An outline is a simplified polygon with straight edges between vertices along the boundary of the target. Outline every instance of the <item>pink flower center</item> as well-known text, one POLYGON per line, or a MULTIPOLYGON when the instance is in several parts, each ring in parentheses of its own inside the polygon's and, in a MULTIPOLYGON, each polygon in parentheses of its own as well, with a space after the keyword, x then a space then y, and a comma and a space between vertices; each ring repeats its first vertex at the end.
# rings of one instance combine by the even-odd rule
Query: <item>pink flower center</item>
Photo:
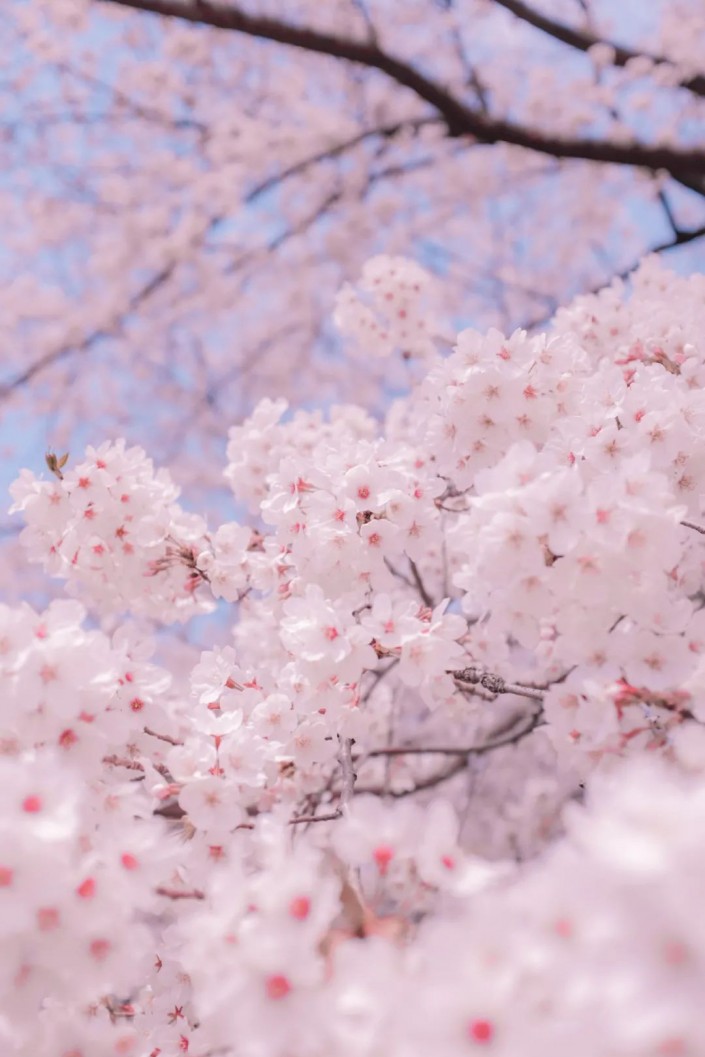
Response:
POLYGON ((394 851, 389 845, 381 845, 373 850, 373 857, 377 865, 380 874, 384 876, 387 872, 390 864, 394 856, 394 851))
POLYGON ((293 899, 290 904, 289 909, 291 916, 298 920, 303 920, 308 917, 310 910, 310 899, 304 896, 300 896, 293 899))
POLYGON ((468 1035, 474 1041, 480 1043, 489 1043, 493 1039, 494 1029, 492 1024, 489 1020, 479 1019, 470 1022, 468 1026, 468 1035))
POLYGON ((284 998, 291 990, 291 985, 286 976, 280 974, 276 974, 269 977, 266 982, 266 988, 268 997, 274 1000, 284 998))
POLYGON ((86 899, 91 898, 95 893, 96 884, 93 878, 89 877, 80 884, 76 890, 78 895, 82 898, 86 899))

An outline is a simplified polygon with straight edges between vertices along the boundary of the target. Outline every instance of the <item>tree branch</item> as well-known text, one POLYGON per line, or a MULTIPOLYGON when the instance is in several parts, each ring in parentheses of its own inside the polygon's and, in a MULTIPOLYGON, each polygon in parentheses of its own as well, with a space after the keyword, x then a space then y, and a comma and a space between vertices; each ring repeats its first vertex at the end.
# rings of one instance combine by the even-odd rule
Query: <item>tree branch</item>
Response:
POLYGON ((479 685, 491 693, 499 695, 504 694, 513 694, 529 698, 539 702, 543 702, 544 690, 521 683, 513 683, 507 682, 501 677, 491 673, 483 672, 479 669, 472 667, 449 672, 459 685, 468 684, 472 686, 479 685))
POLYGON ((437 122, 438 118, 426 118, 413 121, 397 122, 393 124, 365 130, 347 140, 322 150, 295 163, 283 170, 268 177, 253 187, 247 194, 244 200, 246 204, 250 204, 263 194, 277 186, 292 176, 297 175, 318 162, 334 159, 369 139, 379 136, 389 140, 402 131, 419 129, 437 122))
POLYGON ((508 745, 517 743, 529 735, 541 724, 543 717, 543 708, 537 708, 531 715, 529 721, 517 729, 514 718, 508 730, 501 728, 482 745, 459 749, 450 749, 400 748, 373 750, 364 756, 420 754, 434 753, 459 756, 451 764, 408 789, 393 791, 374 787, 360 788, 357 792, 379 795, 388 795, 394 798, 401 798, 436 786, 450 779, 466 768, 469 757, 478 756, 508 745))
MULTIPOLYGON (((559 41, 575 49, 586 52, 595 45, 606 45, 615 51, 613 65, 624 68, 630 60, 642 57, 646 57, 656 64, 669 63, 668 59, 664 56, 650 54, 642 51, 636 51, 602 39, 585 30, 578 30, 560 23, 537 11, 521 0, 494 0, 495 4, 504 8, 521 20, 559 41)), ((681 86, 700 96, 705 96, 705 76, 697 75, 681 82, 681 86)))
POLYGON ((685 520, 684 520, 679 523, 683 526, 691 529, 701 534, 705 535, 705 527, 699 525, 695 523, 685 520))
MULTIPOLYGON (((593 288, 582 291, 574 296, 582 297, 593 295, 607 287, 616 279, 624 280, 638 268, 645 256, 661 253, 689 243, 705 236, 705 225, 691 231, 678 230, 672 239, 644 251, 642 255, 628 267, 610 277, 593 288)), ((521 329, 531 330, 547 325, 556 313, 551 313, 521 324, 521 329)), ((695 527, 691 525, 687 527, 695 527)))
POLYGON ((471 136, 485 144, 505 143, 559 158, 577 159, 656 170, 666 170, 675 176, 692 177, 705 174, 705 151, 696 149, 677 150, 666 146, 647 146, 638 143, 624 144, 607 140, 566 138, 523 127, 500 119, 490 119, 466 104, 412 66, 381 49, 375 43, 349 39, 305 27, 296 26, 270 17, 249 14, 234 6, 217 5, 207 0, 98 0, 128 8, 231 31, 343 60, 377 70, 413 92, 443 117, 450 136, 471 136))
POLYGON ((414 582, 421 598, 425 606, 431 609, 434 609, 434 602, 424 584, 417 566, 414 560, 409 558, 409 564, 414 582))
MULTIPOLYGON (((67 344, 42 355, 13 377, 0 385, 0 402, 6 399, 16 390, 31 382, 35 377, 74 353, 88 352, 97 342, 114 334, 121 321, 138 308, 167 282, 181 262, 177 257, 146 282, 144 286, 131 297, 122 313, 114 321, 96 329, 75 344, 67 344)), ((250 204, 283 181, 304 171, 310 166, 322 161, 336 158, 370 138, 377 136, 390 139, 403 130, 417 130, 435 122, 438 118, 420 118, 415 120, 399 122, 362 131, 350 139, 321 150, 314 155, 305 158, 255 185, 245 196, 244 203, 250 204)), ((270 252, 293 235, 299 233, 299 227, 280 234, 266 249, 270 252)), ((219 216, 209 220, 203 234, 205 239, 225 218, 219 216)), ((339 198, 337 193, 323 204, 323 212, 339 198)), ((301 231, 306 228, 314 217, 304 222, 301 231)))

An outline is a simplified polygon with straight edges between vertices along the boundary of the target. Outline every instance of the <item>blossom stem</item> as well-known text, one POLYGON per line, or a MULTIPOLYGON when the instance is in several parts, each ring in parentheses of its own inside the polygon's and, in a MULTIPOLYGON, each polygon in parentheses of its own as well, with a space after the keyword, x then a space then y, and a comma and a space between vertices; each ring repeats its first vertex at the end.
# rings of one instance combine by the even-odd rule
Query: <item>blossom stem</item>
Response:
POLYGON ((433 600, 430 595, 424 584, 417 566, 413 559, 409 559, 409 564, 415 585, 425 605, 433 610, 434 607, 433 600))
POLYGON ((174 901, 186 899, 204 900, 205 896, 204 892, 199 889, 187 890, 181 890, 169 888, 165 886, 158 886, 155 890, 156 894, 161 895, 174 901))
POLYGON ((352 739, 348 738, 341 738, 339 759, 342 775, 341 808, 344 809, 351 803, 355 792, 354 788, 356 776, 354 770, 352 756, 352 739))
POLYGON ((171 736, 159 733, 147 727, 144 727, 144 733, 174 746, 178 746, 183 744, 182 741, 171 736))
POLYGON ((683 526, 691 529, 701 534, 705 535, 705 527, 701 526, 697 524, 686 520, 683 520, 679 523, 683 526))
POLYGON ((450 672, 456 682, 463 684, 478 685, 496 695, 513 694, 542 702, 545 692, 539 688, 520 683, 507 682, 501 677, 492 673, 484 672, 472 666, 464 669, 456 670, 450 672))
POLYGON ((365 756, 441 754, 459 757, 442 770, 415 784, 412 788, 399 790, 384 790, 372 787, 357 790, 361 792, 377 795, 385 794, 398 799, 431 788, 448 780, 464 770, 471 757, 481 755, 504 746, 517 743, 529 735, 541 724, 543 717, 543 709, 539 708, 532 712, 528 721, 517 729, 514 720, 508 728, 500 728, 484 744, 462 748, 438 748, 406 747, 372 750, 365 756))

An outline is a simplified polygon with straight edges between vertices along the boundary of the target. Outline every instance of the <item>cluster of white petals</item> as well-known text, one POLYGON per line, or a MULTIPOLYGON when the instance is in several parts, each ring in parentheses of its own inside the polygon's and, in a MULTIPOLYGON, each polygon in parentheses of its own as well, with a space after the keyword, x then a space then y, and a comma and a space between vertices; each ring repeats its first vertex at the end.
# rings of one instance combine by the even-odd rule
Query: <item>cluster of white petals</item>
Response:
MULTIPOLYGON (((647 260, 628 294, 620 285, 562 310, 548 335, 461 332, 452 355, 432 361, 426 378, 379 423, 355 407, 289 414, 285 401, 264 401, 229 434, 227 476, 241 517, 214 528, 177 506, 177 489, 139 450, 108 443, 76 464, 51 457, 43 479, 25 470, 12 489, 28 553, 83 600, 55 601, 44 613, 0 607, 0 781, 6 806, 0 845, 0 926, 4 931, 0 1041, 9 1057, 211 1057, 464 1057, 483 1052, 509 1057, 697 1057, 705 1048, 699 996, 705 983, 705 936, 697 923, 705 869, 705 584, 705 279, 677 279, 647 260), (216 605, 228 607, 231 641, 201 652, 187 679, 152 663, 149 638, 125 617, 172 625, 216 605)), ((406 261, 375 259, 362 277, 363 300, 345 291, 337 313, 370 350, 430 356, 435 324, 421 312, 422 272, 406 261), (389 324, 390 303, 405 312, 414 340, 389 324)))
POLYGON ((69 592, 79 595, 103 611, 118 613, 128 610, 162 620, 186 619, 204 608, 207 603, 193 596, 202 578, 195 572, 195 555, 200 549, 205 529, 203 518, 185 513, 176 502, 179 493, 166 470, 156 472, 141 448, 127 448, 123 440, 87 450, 85 460, 63 472, 57 465, 54 480, 39 479, 32 471, 24 470, 11 489, 14 502, 10 512, 22 512, 27 524, 22 540, 30 560, 41 562, 51 574, 66 580, 69 592))

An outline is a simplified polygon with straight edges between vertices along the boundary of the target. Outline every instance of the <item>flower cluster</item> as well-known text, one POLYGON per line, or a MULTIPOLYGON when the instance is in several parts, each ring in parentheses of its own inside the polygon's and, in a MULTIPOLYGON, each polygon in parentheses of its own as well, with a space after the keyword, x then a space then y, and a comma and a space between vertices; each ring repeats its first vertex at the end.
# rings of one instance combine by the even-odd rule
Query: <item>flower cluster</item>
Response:
POLYGON ((124 441, 87 449, 85 460, 63 471, 64 459, 48 456, 55 475, 53 480, 38 479, 34 473, 25 469, 12 487, 13 512, 22 512, 28 525, 22 536, 30 560, 42 563, 50 574, 66 580, 69 592, 79 594, 103 612, 121 613, 127 610, 161 620, 186 619, 208 605, 196 592, 202 579, 195 567, 195 556, 201 549, 206 524, 199 516, 186 514, 177 504, 178 491, 165 470, 155 474, 152 464, 141 448, 127 448, 124 441))
POLYGON ((171 682, 168 672, 149 661, 153 644, 128 626, 119 629, 111 636, 84 628, 86 613, 77 601, 56 600, 41 614, 25 604, 18 608, 0 606, 0 674, 3 704, 0 719, 0 742, 4 756, 15 756, 30 748, 51 748, 83 775, 96 772, 105 756, 121 755, 144 740, 144 726, 168 724, 171 706, 166 694, 171 682))
POLYGON ((345 284, 337 296, 335 321, 341 330, 352 339, 359 356, 373 356, 386 357, 398 350, 405 359, 415 358, 426 359, 435 354, 434 338, 437 328, 434 320, 429 317, 428 303, 431 298, 431 276, 415 262, 402 258, 379 256, 367 261, 357 289, 350 284, 345 284))
POLYGON ((145 976, 152 957, 153 939, 145 923, 147 914, 159 911, 158 886, 178 864, 176 847, 160 821, 150 817, 148 801, 128 785, 88 782, 79 769, 73 769, 53 751, 44 750, 0 761, 0 777, 4 806, 0 834, 0 932, 3 949, 3 968, 0 979, 3 1012, 0 1027, 4 1053, 18 1057, 23 1054, 132 1054, 138 1052, 129 999, 137 981, 145 976))
MULTIPOLYGON (((223 1055, 326 1057, 493 1054, 690 1057, 705 1047, 697 998, 705 980, 705 941, 694 924, 705 867, 698 836, 705 822, 704 397, 702 284, 669 276, 647 261, 627 302, 618 288, 565 309, 548 335, 464 333, 409 397, 391 408, 383 427, 353 406, 288 416, 286 403, 266 401, 230 432, 226 476, 244 517, 213 529, 178 508, 176 488, 136 449, 106 444, 72 469, 51 456, 46 480, 26 471, 12 489, 30 558, 65 580, 105 621, 98 631, 78 601, 56 601, 44 612, 0 607, 0 778, 8 805, 0 861, 0 922, 5 922, 3 1052, 43 1057, 223 1055), (209 608, 230 603, 232 641, 206 650, 172 674, 152 663, 147 636, 117 622, 126 610, 167 625, 209 608), (60 975, 67 956, 76 973, 60 975)), ((362 278, 370 297, 415 299, 415 267, 377 259, 362 278)))

